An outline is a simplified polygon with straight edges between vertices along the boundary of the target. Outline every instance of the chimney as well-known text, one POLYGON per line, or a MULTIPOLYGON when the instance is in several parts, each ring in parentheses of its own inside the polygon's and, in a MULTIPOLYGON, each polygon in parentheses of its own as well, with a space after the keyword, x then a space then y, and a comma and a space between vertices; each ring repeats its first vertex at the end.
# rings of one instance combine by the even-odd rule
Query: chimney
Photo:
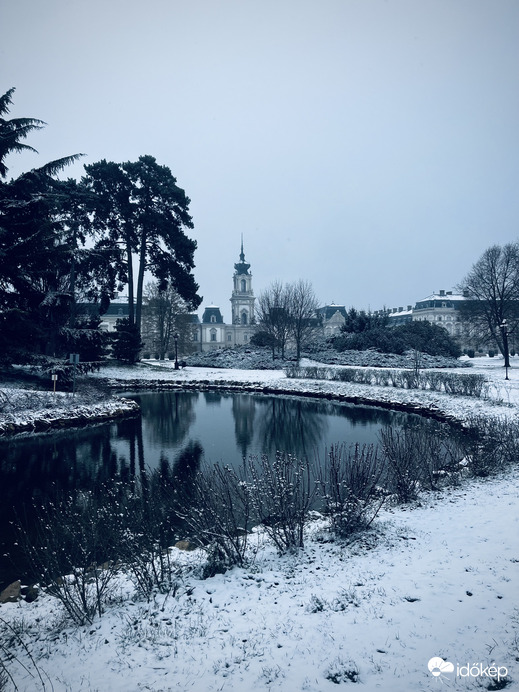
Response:
POLYGON ((439 292, 440 297, 441 296, 444 296, 445 294, 445 290, 441 289, 439 292))
POLYGON ((407 311, 412 311, 412 305, 408 305, 407 307, 407 311))

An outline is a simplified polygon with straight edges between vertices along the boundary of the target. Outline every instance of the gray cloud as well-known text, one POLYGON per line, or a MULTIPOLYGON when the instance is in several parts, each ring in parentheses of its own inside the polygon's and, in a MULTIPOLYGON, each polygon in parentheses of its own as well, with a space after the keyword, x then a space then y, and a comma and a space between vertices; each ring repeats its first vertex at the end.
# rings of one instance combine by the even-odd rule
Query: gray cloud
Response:
MULTIPOLYGON (((49 126, 29 140, 41 153, 10 158, 12 174, 67 154, 85 151, 87 164, 103 158, 125 162, 147 153, 169 166, 190 198, 198 245, 195 274, 206 304, 219 304, 228 320, 232 273, 243 232, 247 259, 251 262, 256 294, 272 280, 311 279, 320 300, 373 309, 409 304, 440 288, 448 289, 458 282, 488 245, 517 239, 519 163, 519 4, 514 0, 311 0, 189 0, 149 0, 92 0, 88 2, 19 0, 3 5, 0 38, 3 90, 16 86, 13 115, 41 117, 49 126)), ((81 176, 82 165, 75 165, 67 175, 81 176)))

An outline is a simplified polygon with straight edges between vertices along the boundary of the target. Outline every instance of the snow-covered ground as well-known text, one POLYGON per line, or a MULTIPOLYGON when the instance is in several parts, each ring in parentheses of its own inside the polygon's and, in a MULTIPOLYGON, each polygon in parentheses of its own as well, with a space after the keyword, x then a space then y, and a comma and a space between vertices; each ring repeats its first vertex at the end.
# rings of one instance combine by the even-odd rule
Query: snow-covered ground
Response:
MULTIPOLYGON (((504 358, 479 358, 470 360, 471 368, 463 367, 465 358, 459 368, 448 368, 448 373, 473 374, 483 374, 488 381, 488 394, 486 398, 453 397, 443 393, 329 381, 287 378, 283 370, 262 370, 190 367, 179 370, 174 370, 174 363, 170 361, 148 361, 132 368, 103 367, 101 371, 92 375, 109 381, 112 387, 124 388, 186 386, 204 385, 224 388, 243 387, 253 391, 274 391, 320 396, 341 397, 375 403, 402 404, 439 412, 461 421, 476 415, 510 416, 517 415, 515 407, 519 407, 519 355, 511 358, 512 367, 508 371, 509 380, 505 380, 504 358)), ((303 360, 301 365, 312 365, 313 361, 303 360)))
POLYGON ((70 427, 105 421, 111 419, 136 413, 138 409, 135 402, 121 398, 117 399, 103 398, 99 402, 91 393, 87 396, 80 394, 76 395, 60 392, 50 393, 12 386, 0 388, 0 436, 8 434, 27 432, 42 432, 58 427, 70 427))
MULTIPOLYGON (((416 506, 385 508, 370 531, 348 545, 332 542, 325 523, 317 518, 310 524, 304 550, 298 554, 280 557, 260 533, 249 565, 203 581, 196 576, 203 554, 171 549, 185 573, 178 595, 158 595, 150 604, 135 598, 130 580, 121 574, 114 604, 91 626, 78 628, 65 625, 60 605, 47 594, 32 603, 11 603, 0 606, 0 619, 12 625, 31 653, 34 664, 20 645, 8 644, 17 657, 8 667, 19 690, 90 691, 226 691, 271 690, 320 692, 356 684, 363 690, 406 691, 453 689, 519 689, 519 513, 518 508, 519 468, 499 477, 468 481, 460 486, 424 495, 416 506)), ((145 365, 129 372, 127 379, 220 382, 305 391, 327 387, 400 401, 407 396, 462 419, 474 411, 479 414, 517 416, 519 409, 519 364, 516 358, 506 383, 502 359, 478 359, 470 372, 483 372, 493 385, 491 399, 483 401, 424 392, 324 382, 287 380, 281 371, 240 371, 190 368, 179 372, 163 367, 145 365)), ((121 382, 121 370, 102 373, 121 382)))

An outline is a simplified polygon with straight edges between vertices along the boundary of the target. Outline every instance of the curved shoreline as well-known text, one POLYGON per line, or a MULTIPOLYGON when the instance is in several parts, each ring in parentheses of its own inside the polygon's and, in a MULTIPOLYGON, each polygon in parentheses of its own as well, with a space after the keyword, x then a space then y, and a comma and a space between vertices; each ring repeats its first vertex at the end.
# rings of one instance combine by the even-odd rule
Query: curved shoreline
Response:
MULTIPOLYGON (((419 415, 452 425, 465 427, 471 418, 481 413, 481 408, 491 403, 480 399, 406 389, 315 380, 287 379, 276 371, 255 371, 254 379, 241 378, 238 371, 226 371, 212 370, 198 373, 194 378, 192 371, 168 372, 166 377, 126 377, 108 376, 100 377, 108 388, 117 392, 140 391, 217 391, 233 393, 243 392, 282 396, 294 396, 332 401, 338 403, 375 407, 419 415)), ((102 423, 117 419, 139 415, 140 408, 136 402, 121 397, 96 404, 80 404, 74 408, 57 408, 31 411, 22 414, 10 414, 0 421, 0 439, 24 433, 31 434, 102 423)), ((500 406, 494 402, 496 414, 510 415, 512 407, 500 406)))
POLYGON ((42 433, 73 428, 86 427, 86 426, 139 415, 141 409, 136 402, 128 399, 118 398, 90 406, 82 404, 75 409, 65 410, 57 408, 37 411, 33 412, 29 411, 23 416, 23 420, 6 420, 0 421, 0 440, 25 433, 42 433))
POLYGON ((251 383, 226 380, 204 380, 188 381, 172 380, 168 381, 162 380, 148 381, 138 380, 131 381, 125 380, 109 380, 109 386, 120 391, 170 391, 174 390, 181 391, 197 390, 202 391, 217 391, 233 393, 242 392, 282 396, 295 396, 307 398, 322 399, 338 403, 344 403, 361 406, 369 406, 419 415, 453 425, 462 425, 463 421, 431 404, 423 405, 418 402, 388 401, 380 398, 353 394, 349 395, 337 391, 313 390, 300 390, 296 388, 269 385, 261 383, 251 383))

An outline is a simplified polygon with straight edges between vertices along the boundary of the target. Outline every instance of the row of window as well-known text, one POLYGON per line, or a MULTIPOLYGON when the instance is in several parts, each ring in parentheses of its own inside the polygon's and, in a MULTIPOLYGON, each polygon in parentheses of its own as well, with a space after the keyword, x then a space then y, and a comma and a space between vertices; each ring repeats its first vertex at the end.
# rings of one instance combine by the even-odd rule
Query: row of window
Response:
MULTIPOLYGON (((210 342, 217 342, 217 329, 210 329, 210 342)), ((193 332, 193 341, 199 342, 199 334, 198 330, 193 332)), ((227 333, 226 337, 228 342, 232 342, 233 338, 231 333, 227 333)), ((243 334, 243 342, 248 342, 249 338, 249 334, 243 334)))
MULTIPOLYGON (((243 311, 241 315, 240 322, 243 326, 244 325, 248 324, 248 316, 247 312, 243 311)), ((217 319, 215 315, 211 315, 210 320, 211 323, 216 323, 217 319)))

